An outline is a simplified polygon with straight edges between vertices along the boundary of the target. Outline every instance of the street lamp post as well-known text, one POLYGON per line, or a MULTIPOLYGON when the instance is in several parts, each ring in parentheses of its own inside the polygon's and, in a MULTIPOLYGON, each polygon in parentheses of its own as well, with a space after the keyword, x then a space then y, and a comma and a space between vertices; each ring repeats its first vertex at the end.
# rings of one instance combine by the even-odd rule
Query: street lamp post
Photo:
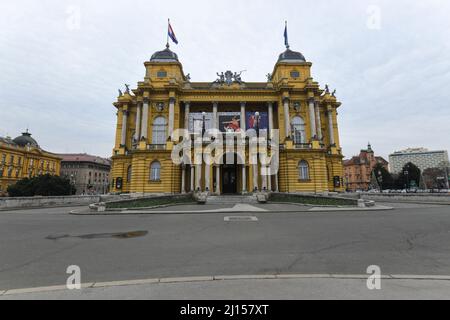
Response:
POLYGON ((204 137, 206 130, 206 112, 202 112, 202 137, 204 137))
POLYGON ((70 196, 72 196, 73 190, 72 192, 72 187, 73 179, 74 177, 72 173, 70 176, 70 196))
POLYGON ((383 185, 382 187, 383 180, 382 173, 380 169, 378 172, 378 177, 379 177, 378 181, 380 189, 381 194, 383 191, 383 185))
POLYGON ((259 139, 259 135, 260 121, 260 114, 261 113, 257 112, 255 114, 256 130, 257 136, 259 139))
MULTIPOLYGON (((257 142, 258 144, 259 134, 259 129, 260 123, 259 125, 260 118, 260 114, 259 112, 255 112, 255 120, 256 128, 257 142)), ((256 165, 256 170, 255 174, 257 174, 258 170, 258 162, 259 158, 258 157, 258 153, 256 153, 256 162, 255 167, 256 165)), ((258 191, 258 186, 257 184, 254 188, 254 191, 258 191)))
POLYGON ((406 185, 405 187, 407 193, 409 189, 409 172, 410 171, 406 170, 405 169, 404 174, 406 178, 406 185))

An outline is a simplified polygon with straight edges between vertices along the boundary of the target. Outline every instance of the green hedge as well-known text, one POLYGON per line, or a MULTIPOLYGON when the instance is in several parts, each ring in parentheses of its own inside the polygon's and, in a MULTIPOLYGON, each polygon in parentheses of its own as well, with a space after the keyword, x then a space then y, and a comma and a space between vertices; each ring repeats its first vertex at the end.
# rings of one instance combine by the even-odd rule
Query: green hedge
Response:
POLYGON ((357 200, 338 198, 330 197, 312 196, 289 194, 272 194, 269 201, 272 202, 301 203, 299 204, 312 205, 335 206, 357 206, 357 200))
POLYGON ((187 195, 183 196, 167 196, 148 198, 137 199, 106 203, 106 209, 114 209, 135 208, 142 208, 158 206, 163 205, 168 205, 186 203, 196 203, 194 199, 193 199, 191 195, 187 195))

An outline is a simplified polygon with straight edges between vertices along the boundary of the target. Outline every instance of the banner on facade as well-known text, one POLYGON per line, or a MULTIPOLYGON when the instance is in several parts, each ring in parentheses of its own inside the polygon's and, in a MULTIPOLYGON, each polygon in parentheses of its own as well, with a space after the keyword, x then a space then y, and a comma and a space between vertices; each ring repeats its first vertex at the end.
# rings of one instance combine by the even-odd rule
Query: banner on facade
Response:
POLYGON ((205 114, 205 118, 203 119, 203 114, 201 113, 190 113, 189 116, 189 126, 188 130, 193 133, 201 133, 203 128, 203 120, 206 120, 205 121, 205 130, 211 129, 213 126, 213 113, 207 113, 205 114))
POLYGON ((241 120, 240 113, 238 112, 220 112, 222 113, 218 113, 218 122, 219 129, 221 132, 230 133, 236 133, 241 132, 241 120))
MULTIPOLYGON (((255 114, 257 112, 246 112, 246 126, 247 130, 252 129, 257 129, 256 117, 255 114)), ((259 124, 258 126, 260 130, 268 130, 268 113, 266 112, 259 112, 259 124)))

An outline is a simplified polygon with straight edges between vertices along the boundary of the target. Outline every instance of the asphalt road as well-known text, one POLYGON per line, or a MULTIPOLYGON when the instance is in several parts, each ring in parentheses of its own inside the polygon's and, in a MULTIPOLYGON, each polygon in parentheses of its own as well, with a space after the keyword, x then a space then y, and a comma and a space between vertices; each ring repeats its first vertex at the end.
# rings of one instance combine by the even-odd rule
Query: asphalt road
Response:
POLYGON ((450 206, 399 204, 391 211, 360 212, 294 213, 256 213, 257 221, 243 221, 225 222, 223 218, 231 214, 138 215, 114 216, 74 216, 67 213, 76 208, 43 209, 5 212, 0 212, 0 290, 65 284, 67 279, 66 268, 71 265, 78 265, 81 269, 83 282, 94 282, 154 278, 217 275, 296 274, 365 274, 368 265, 378 265, 385 274, 450 275, 450 206))

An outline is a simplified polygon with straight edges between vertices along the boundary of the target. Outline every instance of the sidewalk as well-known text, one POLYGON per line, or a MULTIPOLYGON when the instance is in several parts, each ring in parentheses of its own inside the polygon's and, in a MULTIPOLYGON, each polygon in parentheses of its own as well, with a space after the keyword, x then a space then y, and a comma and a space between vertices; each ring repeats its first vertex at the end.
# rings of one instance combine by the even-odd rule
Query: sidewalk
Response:
POLYGON ((221 299, 248 300, 283 300, 298 299, 302 300, 319 299, 418 299, 450 299, 450 277, 428 276, 389 276, 381 280, 381 290, 369 290, 366 284, 368 275, 303 275, 269 276, 256 276, 206 277, 171 279, 155 279, 89 284, 85 284, 85 289, 72 291, 65 290, 61 287, 19 290, 0 293, 0 300, 35 299, 146 299, 154 300, 168 299, 217 300, 221 299))
POLYGON ((311 206, 298 204, 290 204, 280 203, 278 204, 272 203, 266 204, 238 204, 232 205, 216 204, 194 205, 196 204, 183 205, 163 206, 151 209, 126 209, 119 211, 96 212, 88 209, 84 210, 75 210, 71 212, 72 214, 103 215, 137 214, 191 214, 214 213, 253 213, 276 212, 290 213, 305 212, 340 212, 344 211, 353 212, 382 211, 392 209, 392 207, 377 205, 373 207, 362 208, 354 207, 311 206))

